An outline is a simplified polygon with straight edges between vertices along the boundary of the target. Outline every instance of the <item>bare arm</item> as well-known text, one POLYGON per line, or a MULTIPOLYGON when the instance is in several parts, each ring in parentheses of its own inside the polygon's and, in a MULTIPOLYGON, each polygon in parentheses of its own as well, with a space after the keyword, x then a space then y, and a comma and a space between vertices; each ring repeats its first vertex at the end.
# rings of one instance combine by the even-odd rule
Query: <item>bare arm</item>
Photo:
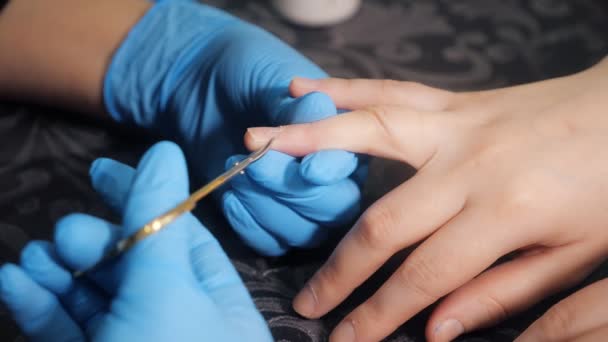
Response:
POLYGON ((101 1, 79 0, 57 0, 53 1, 31 0, 12 0, 0 13, 0 83, 0 99, 27 99, 46 104, 59 105, 83 112, 88 112, 105 115, 102 97, 103 76, 113 53, 130 29, 152 4, 144 0, 107 0, 101 1))

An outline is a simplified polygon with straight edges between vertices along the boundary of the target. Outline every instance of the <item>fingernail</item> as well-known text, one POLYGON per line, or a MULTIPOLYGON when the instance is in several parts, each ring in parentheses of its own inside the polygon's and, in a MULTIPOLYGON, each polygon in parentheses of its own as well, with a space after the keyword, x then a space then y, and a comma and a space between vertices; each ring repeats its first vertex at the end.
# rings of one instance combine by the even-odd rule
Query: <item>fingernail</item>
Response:
POLYGON ((263 142, 264 143, 277 136, 281 131, 281 127, 257 127, 255 128, 247 128, 247 132, 250 136, 254 142, 259 143, 263 142))
POLYGON ((464 333, 465 329, 461 322, 455 319, 449 319, 440 323, 435 327, 434 332, 435 337, 437 341, 451 341, 460 335, 464 333))
POLYGON ((313 288, 308 283, 303 290, 298 294, 294 300, 293 306, 295 311, 301 315, 306 317, 310 317, 314 314, 317 303, 317 299, 316 294, 313 288))
POLYGON ((317 89, 320 83, 319 80, 314 79, 304 78, 299 77, 294 79, 294 82, 298 84, 297 85, 298 87, 310 89, 317 89))
POLYGON ((336 327, 331 335, 331 341, 342 342, 354 342, 356 338, 354 326, 352 321, 347 320, 342 322, 336 327))

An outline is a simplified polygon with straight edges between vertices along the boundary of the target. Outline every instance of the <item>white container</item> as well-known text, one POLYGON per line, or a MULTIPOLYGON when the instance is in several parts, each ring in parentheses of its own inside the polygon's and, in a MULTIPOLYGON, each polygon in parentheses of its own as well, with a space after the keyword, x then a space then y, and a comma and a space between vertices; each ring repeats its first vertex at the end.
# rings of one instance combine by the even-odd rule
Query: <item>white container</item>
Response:
POLYGON ((361 0, 272 0, 272 3, 278 12, 287 20, 295 24, 310 27, 318 27, 327 26, 339 23, 348 19, 357 12, 361 5, 361 0))

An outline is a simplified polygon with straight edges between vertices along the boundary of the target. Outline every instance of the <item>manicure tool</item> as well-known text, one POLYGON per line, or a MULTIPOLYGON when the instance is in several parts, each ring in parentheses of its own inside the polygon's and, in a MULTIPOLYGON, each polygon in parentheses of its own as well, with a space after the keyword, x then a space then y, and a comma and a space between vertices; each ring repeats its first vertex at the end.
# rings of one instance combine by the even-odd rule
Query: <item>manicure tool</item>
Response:
POLYGON ((236 163, 233 167, 211 181, 202 187, 172 209, 149 222, 132 235, 117 242, 113 249, 102 258, 100 262, 87 269, 73 272, 73 277, 78 278, 110 259, 117 257, 131 248, 144 239, 159 232, 184 213, 191 212, 199 201, 237 175, 242 174, 247 167, 258 160, 267 153, 270 149, 273 139, 271 139, 265 146, 252 153, 241 161, 236 163))

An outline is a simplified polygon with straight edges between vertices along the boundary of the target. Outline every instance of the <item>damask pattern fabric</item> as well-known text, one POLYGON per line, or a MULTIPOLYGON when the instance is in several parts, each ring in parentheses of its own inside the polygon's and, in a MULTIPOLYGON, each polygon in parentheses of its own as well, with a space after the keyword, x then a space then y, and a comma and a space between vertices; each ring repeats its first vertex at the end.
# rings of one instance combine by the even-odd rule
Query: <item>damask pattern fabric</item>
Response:
MULTIPOLYGON (((266 28, 297 48, 335 76, 397 79, 423 82, 430 85, 455 90, 485 89, 534 81, 576 72, 590 66, 608 53, 608 13, 604 0, 580 0, 368 0, 354 19, 332 28, 311 30, 292 26, 281 20, 266 1, 215 0, 210 3, 266 28)), ((25 104, 0 103, 0 261, 17 261, 19 251, 29 239, 50 239, 55 220, 68 213, 76 211, 117 219, 95 194, 88 182, 88 168, 92 160, 101 156, 111 157, 133 165, 144 150, 154 142, 154 138, 141 134, 135 137, 123 128, 107 123, 86 121, 58 110, 25 104)), ((262 258, 251 252, 239 242, 212 202, 206 202, 196 214, 217 236, 230 255, 278 341, 323 341, 342 316, 368 296, 390 272, 395 263, 390 263, 345 303, 321 320, 304 320, 292 311, 290 304, 295 293, 320 265, 331 250, 332 242, 320 250, 296 252, 281 258, 262 258)), ((510 341, 551 305, 569 293, 563 293, 544 302, 494 328, 461 337, 459 341, 510 341)), ((428 312, 424 312, 401 327, 388 341, 421 341, 428 312)), ((388 177, 390 182, 372 186, 377 197, 405 175, 388 164, 379 163, 374 172, 388 177)), ((0 309, 0 341, 24 341, 5 309, 0 309)), ((603 265, 584 284, 608 276, 608 265, 603 265)))

